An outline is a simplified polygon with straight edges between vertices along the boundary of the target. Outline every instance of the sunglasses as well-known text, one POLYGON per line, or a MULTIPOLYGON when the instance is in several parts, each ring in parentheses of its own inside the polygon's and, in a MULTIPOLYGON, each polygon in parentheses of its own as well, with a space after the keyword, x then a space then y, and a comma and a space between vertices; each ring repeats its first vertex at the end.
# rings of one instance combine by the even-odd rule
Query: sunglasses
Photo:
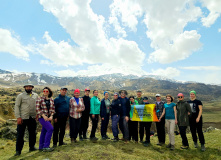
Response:
POLYGON ((184 98, 182 96, 178 96, 178 98, 184 98))
POLYGON ((47 93, 50 91, 45 90, 42 92, 47 93))

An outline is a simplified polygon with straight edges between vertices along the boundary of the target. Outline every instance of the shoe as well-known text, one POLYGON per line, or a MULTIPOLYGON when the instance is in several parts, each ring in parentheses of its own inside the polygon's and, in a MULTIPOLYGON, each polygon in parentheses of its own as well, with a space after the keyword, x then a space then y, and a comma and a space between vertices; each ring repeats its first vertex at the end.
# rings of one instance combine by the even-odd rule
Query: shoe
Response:
POLYGON ((42 152, 43 150, 44 149, 39 149, 39 152, 42 152))
POLYGON ((205 152, 204 151, 206 150, 204 144, 201 144, 201 151, 205 152))
POLYGON ((71 138, 71 143, 74 144, 72 143, 77 143, 77 140, 75 138, 71 138))
POLYGON ((130 142, 127 140, 125 140, 124 143, 127 144, 130 142))
POLYGON ((158 143, 157 144, 157 145, 162 146, 163 146, 164 143, 160 142, 158 143))
POLYGON ((119 138, 118 137, 114 137, 112 140, 114 141, 112 142, 118 142, 119 140, 119 138))
POLYGON ((83 137, 81 136, 79 136, 79 140, 82 141, 83 141, 83 137))
POLYGON ((49 148, 43 148, 43 152, 50 152, 54 150, 54 148, 47 147, 49 148))
POLYGON ((59 146, 66 145, 68 144, 64 142, 61 144, 59 144, 59 146))
POLYGON ((87 135, 83 136, 83 139, 89 139, 85 136, 87 135))
POLYGON ((106 137, 104 136, 102 136, 102 140, 106 140, 106 137))
POLYGON ((15 152, 14 156, 18 156, 21 155, 21 151, 16 151, 16 154, 15 152))
POLYGON ((29 152, 35 151, 39 149, 36 149, 38 148, 32 147, 30 149, 29 147, 29 152))
MULTIPOLYGON (((56 148, 58 146, 55 144, 53 144, 53 148, 56 148)), ((59 144, 59 146, 60 146, 60 145, 59 144)))
POLYGON ((93 141, 97 141, 99 139, 96 137, 91 137, 90 140, 93 141))
POLYGON ((142 144, 146 147, 148 147, 150 143, 146 141, 142 144))
POLYGON ((138 141, 135 141, 135 143, 138 143, 138 141))
POLYGON ((190 147, 188 146, 183 146, 185 145, 181 146, 181 149, 188 149, 190 147))
POLYGON ((110 139, 106 134, 105 137, 106 139, 110 139))
POLYGON ((175 148, 175 146, 173 145, 171 145, 170 150, 174 150, 175 148))
POLYGON ((171 148, 171 144, 169 144, 165 147, 167 148, 171 148))
POLYGON ((198 148, 198 143, 196 142, 194 142, 194 147, 197 148, 198 148))

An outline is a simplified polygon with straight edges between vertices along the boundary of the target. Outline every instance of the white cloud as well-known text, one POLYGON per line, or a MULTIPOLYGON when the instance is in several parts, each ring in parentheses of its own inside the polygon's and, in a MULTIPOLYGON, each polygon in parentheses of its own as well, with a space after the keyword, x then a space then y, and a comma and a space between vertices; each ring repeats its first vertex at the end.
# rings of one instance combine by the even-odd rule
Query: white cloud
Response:
POLYGON ((103 16, 95 14, 92 10, 90 6, 90 0, 74 1, 66 1, 40 0, 40 2, 43 6, 45 11, 52 13, 56 17, 57 17, 60 24, 70 35, 72 39, 79 46, 72 46, 67 42, 62 41, 60 42, 55 42, 46 31, 44 37, 48 43, 40 45, 40 53, 48 59, 54 62, 55 64, 68 66, 71 65, 94 64, 108 64, 114 66, 141 66, 143 62, 145 54, 141 51, 135 41, 130 41, 120 38, 108 38, 106 32, 105 26, 106 22, 103 16))
POLYGON ((203 24, 205 27, 209 27, 213 24, 214 24, 218 17, 220 16, 221 12, 221 1, 219 0, 200 0, 202 1, 202 5, 208 9, 210 13, 209 14, 207 17, 203 17, 201 20, 203 24))
POLYGON ((42 60, 41 59, 40 64, 45 64, 50 66, 55 64, 51 62, 50 62, 47 60, 42 60))
POLYGON ((101 65, 92 65, 90 66, 85 70, 74 71, 70 69, 58 71, 55 71, 58 75, 63 77, 70 76, 68 77, 81 76, 98 76, 106 74, 109 74, 120 73, 124 75, 131 75, 129 74, 140 76, 148 74, 140 68, 142 67, 136 66, 112 66, 108 64, 103 64, 101 65))
POLYGON ((195 51, 201 47, 202 45, 199 40, 201 36, 195 31, 191 30, 193 31, 185 31, 184 33, 180 34, 174 39, 174 43, 158 49, 150 54, 148 61, 149 63, 154 62, 159 62, 163 64, 185 59, 191 55, 193 51, 195 51))
POLYGON ((221 32, 221 28, 220 29, 219 27, 218 32, 221 32))
POLYGON ((129 27, 132 31, 136 31, 136 27, 138 23, 138 18, 144 17, 143 21, 147 28, 146 36, 151 39, 151 47, 156 50, 152 53, 151 53, 148 59, 148 62, 153 62, 168 63, 184 59, 191 55, 194 51, 198 50, 201 46, 199 39, 200 35, 195 30, 189 31, 184 31, 184 27, 190 22, 196 22, 198 18, 202 17, 202 12, 200 7, 194 6, 194 1, 180 1, 174 0, 168 1, 154 0, 156 1, 138 0, 133 1, 125 0, 115 0, 110 7, 111 11, 111 16, 115 17, 120 18, 123 23, 123 25, 129 27), (185 45, 190 45, 190 47, 188 46, 183 47, 183 43, 185 45), (162 61, 165 57, 167 58, 162 61), (177 54, 174 53, 177 52, 177 54))
POLYGON ((9 53, 17 57, 27 61, 29 60, 29 55, 27 51, 31 50, 30 49, 29 47, 25 46, 22 45, 19 40, 19 37, 18 37, 14 35, 9 30, 0 28, 0 52, 4 52, 9 53))
POLYGON ((180 71, 177 69, 172 67, 168 67, 165 69, 160 69, 162 68, 158 69, 155 69, 157 70, 152 69, 152 74, 155 75, 161 76, 165 77, 172 78, 176 77, 180 75, 180 71))
POLYGON ((179 67, 180 69, 189 70, 199 70, 214 71, 221 71, 221 67, 219 66, 190 66, 188 67, 179 67))

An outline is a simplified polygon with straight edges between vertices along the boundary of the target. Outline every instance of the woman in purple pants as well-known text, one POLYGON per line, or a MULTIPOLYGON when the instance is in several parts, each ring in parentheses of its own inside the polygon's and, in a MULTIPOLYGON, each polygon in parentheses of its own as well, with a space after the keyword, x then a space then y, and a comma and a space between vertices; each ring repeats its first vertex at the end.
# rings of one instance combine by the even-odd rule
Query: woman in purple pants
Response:
POLYGON ((54 151, 53 150, 53 148, 50 148, 50 142, 52 135, 54 129, 51 123, 51 122, 53 119, 53 115, 55 112, 54 100, 51 98, 53 94, 53 93, 50 88, 46 87, 43 90, 43 96, 39 98, 38 99, 36 102, 36 109, 37 117, 42 127, 39 143, 39 150, 46 152, 54 151))

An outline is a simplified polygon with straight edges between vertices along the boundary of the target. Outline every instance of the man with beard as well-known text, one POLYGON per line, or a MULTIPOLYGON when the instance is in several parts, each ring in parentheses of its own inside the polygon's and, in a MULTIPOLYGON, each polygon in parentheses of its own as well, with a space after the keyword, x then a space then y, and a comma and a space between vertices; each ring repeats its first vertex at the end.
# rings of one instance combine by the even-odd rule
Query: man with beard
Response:
POLYGON ((29 151, 33 151, 38 150, 35 148, 36 138, 36 119, 35 121, 36 115, 36 101, 38 97, 38 95, 31 90, 35 87, 33 85, 29 84, 28 84, 24 86, 25 90, 26 91, 22 93, 17 96, 15 104, 15 116, 17 119, 17 131, 16 148, 16 152, 15 156, 16 156, 20 155, 24 144, 24 135, 26 127, 27 126, 28 127, 29 137, 29 151))

